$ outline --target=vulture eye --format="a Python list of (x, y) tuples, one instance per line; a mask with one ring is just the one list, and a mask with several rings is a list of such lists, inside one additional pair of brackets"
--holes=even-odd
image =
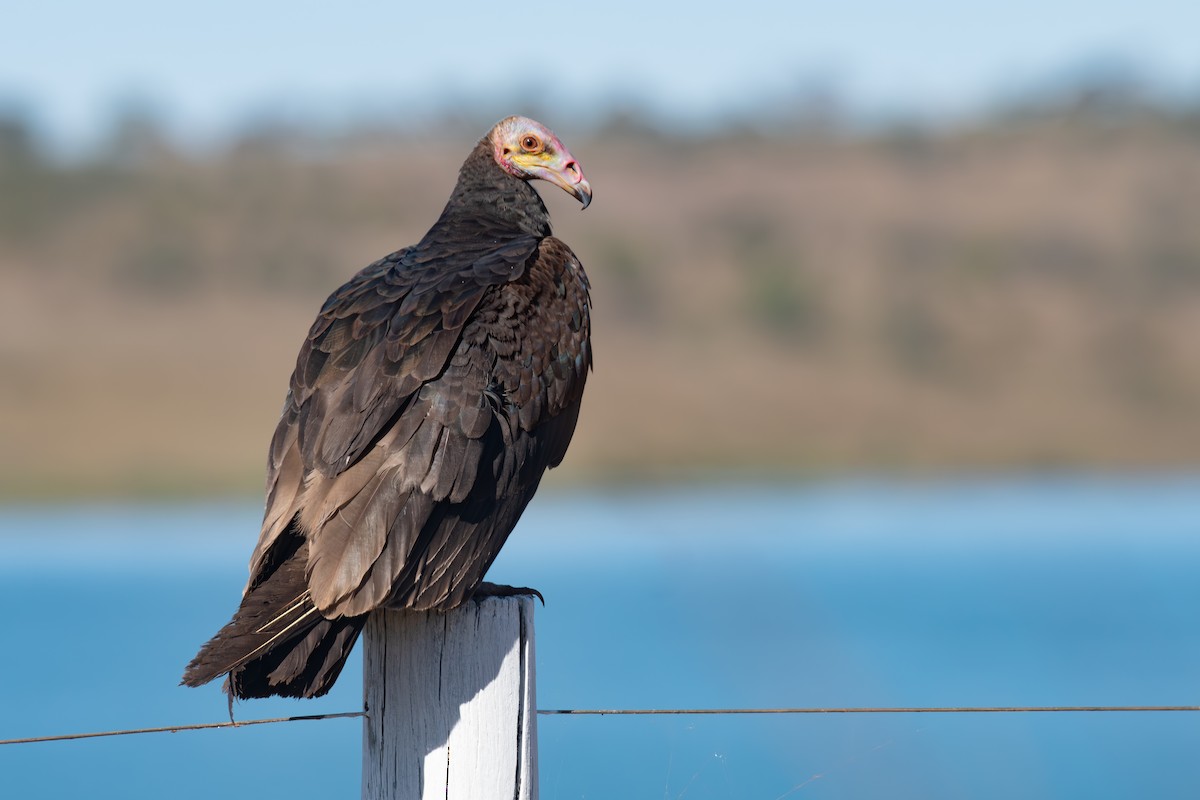
[(520, 143), (523, 150), (528, 153), (534, 153), (539, 151), (543, 145), (537, 136), (530, 134), (526, 134), (521, 139)]

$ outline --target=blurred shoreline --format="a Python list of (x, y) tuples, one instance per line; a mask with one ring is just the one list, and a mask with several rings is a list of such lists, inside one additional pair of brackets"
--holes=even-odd
[[(902, 126), (873, 133), (849, 132), (813, 109), (758, 131), (737, 123), (703, 135), (669, 136), (620, 113), (589, 131), (564, 135), (596, 188), (596, 203), (584, 214), (553, 190), (543, 191), (559, 234), (579, 254), (593, 282), (596, 361), (573, 450), (547, 482), (555, 486), (748, 475), (949, 474), (958, 472), (1195, 470), (1200, 453), (1200, 111), (1154, 104), (1134, 92), (1112, 90), (1031, 104), (950, 129)], [(217, 153), (184, 153), (148, 119), (129, 118), (102, 152), (69, 164), (44, 155), (31, 128), (14, 117), (0, 124), (0, 447), (0, 499), (254, 494), (261, 488), (264, 456), (298, 345), (325, 296), (365, 263), (416, 240), (436, 217), (476, 132), (450, 120), (417, 136), (370, 129), (327, 138), (284, 129), (259, 129)]]

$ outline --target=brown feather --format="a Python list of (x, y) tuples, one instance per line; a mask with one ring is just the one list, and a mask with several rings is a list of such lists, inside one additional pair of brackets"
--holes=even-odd
[(227, 671), (229, 691), (239, 697), (318, 695), (332, 686), (369, 612), (386, 605), (419, 609), (449, 609), (471, 597), (548, 469), (560, 462), (573, 433), (591, 360), (588, 281), (570, 249), (550, 235), (548, 214), (535, 190), (499, 167), (486, 139), (468, 156), (446, 209), (421, 242), (368, 265), (328, 297), (302, 345), (268, 459), (267, 503), (247, 589), (236, 615), (190, 664), (184, 681), (195, 686)]

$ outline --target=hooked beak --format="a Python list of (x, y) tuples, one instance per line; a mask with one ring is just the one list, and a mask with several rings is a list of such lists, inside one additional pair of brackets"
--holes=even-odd
[(581, 202), (584, 209), (590, 204), (592, 197), (592, 190), (576, 160), (563, 148), (557, 152), (542, 159), (538, 163), (522, 164), (531, 177), (545, 180), (558, 186)]
[(590, 185), (586, 179), (581, 178), (580, 182), (576, 184), (573, 190), (568, 190), (575, 198), (581, 202), (581, 208), (586, 210), (592, 199), (592, 191)]

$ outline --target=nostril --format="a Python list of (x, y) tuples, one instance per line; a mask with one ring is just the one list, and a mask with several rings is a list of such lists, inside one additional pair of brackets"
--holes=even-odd
[(580, 172), (577, 163), (574, 161), (570, 161), (565, 165), (564, 169), (573, 175), (576, 183), (580, 178)]

